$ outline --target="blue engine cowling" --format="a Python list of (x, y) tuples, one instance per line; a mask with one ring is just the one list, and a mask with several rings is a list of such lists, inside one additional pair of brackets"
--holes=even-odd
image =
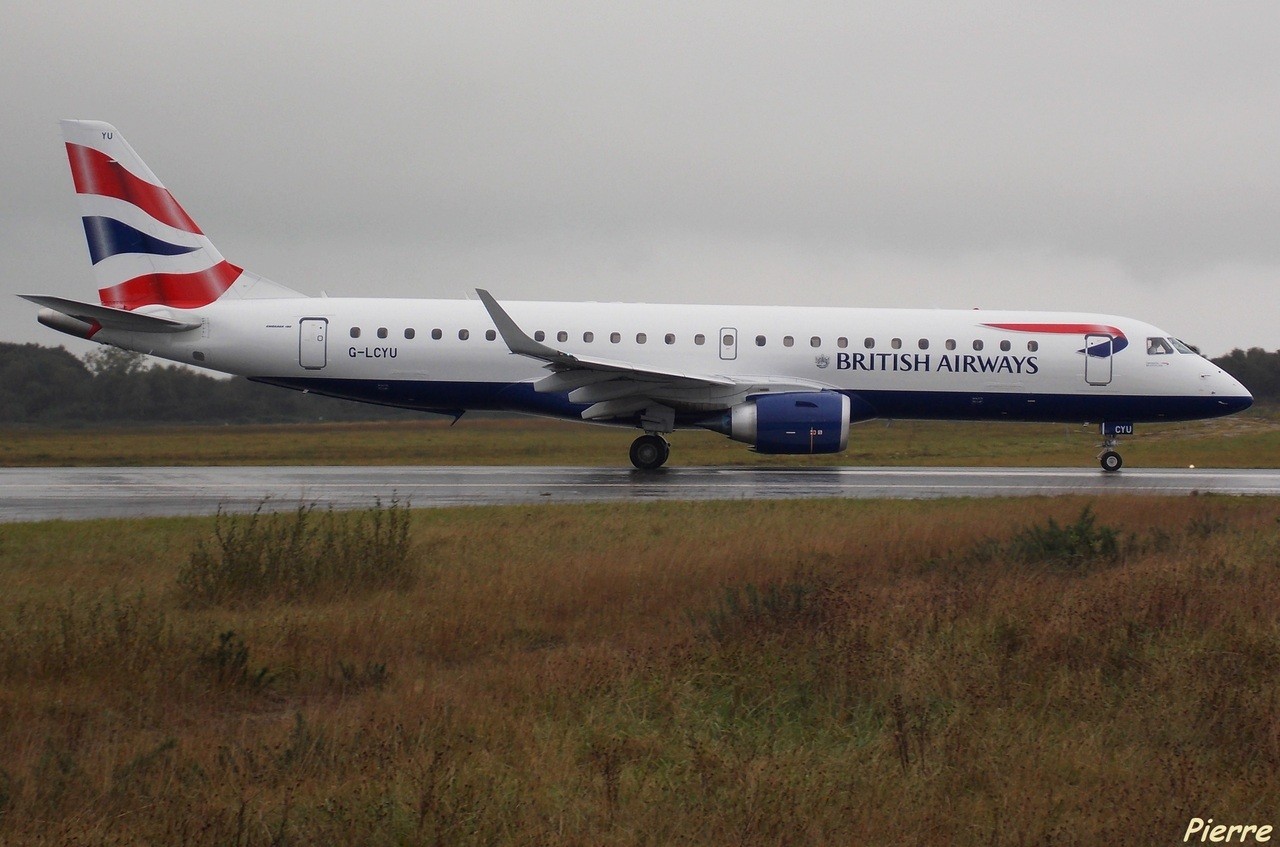
[(734, 440), (753, 445), (757, 452), (769, 454), (812, 454), (841, 452), (847, 448), (851, 417), (849, 396), (832, 391), (798, 392), (759, 395), (730, 409), (730, 437)]

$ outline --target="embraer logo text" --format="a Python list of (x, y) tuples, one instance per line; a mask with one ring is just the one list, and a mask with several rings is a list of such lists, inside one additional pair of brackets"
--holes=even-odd
[(930, 372), (1036, 374), (1039, 369), (1036, 356), (1021, 357), (1009, 355), (987, 356), (972, 354), (960, 354), (942, 355), (935, 360), (931, 354), (915, 353), (838, 353), (836, 357), (837, 370), (879, 371), (888, 372)]
[(364, 357), (362, 358), (397, 358), (397, 348), (393, 347), (384, 348), (380, 347), (370, 348), (360, 348), (350, 347), (348, 355), (352, 358)]

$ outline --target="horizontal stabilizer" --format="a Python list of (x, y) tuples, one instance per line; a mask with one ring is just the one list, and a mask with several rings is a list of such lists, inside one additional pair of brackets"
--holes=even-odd
[(199, 328), (200, 322), (182, 321), (70, 300), (58, 297), (38, 295), (18, 295), (28, 301), (88, 324), (96, 324), (103, 328), (133, 332), (156, 333), (177, 333)]

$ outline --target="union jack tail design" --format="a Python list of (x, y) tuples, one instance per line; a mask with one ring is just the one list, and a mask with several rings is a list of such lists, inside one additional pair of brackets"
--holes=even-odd
[(155, 304), (187, 309), (205, 306), (222, 296), (244, 272), (227, 261), (115, 128), (105, 122), (65, 120), (60, 122), (102, 306), (128, 310)]

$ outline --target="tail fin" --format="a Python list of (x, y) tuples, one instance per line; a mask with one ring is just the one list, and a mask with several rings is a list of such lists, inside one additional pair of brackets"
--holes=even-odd
[(61, 125), (102, 306), (130, 310), (153, 304), (195, 309), (219, 299), (241, 276), (244, 271), (226, 260), (116, 129), (104, 122), (64, 120)]

